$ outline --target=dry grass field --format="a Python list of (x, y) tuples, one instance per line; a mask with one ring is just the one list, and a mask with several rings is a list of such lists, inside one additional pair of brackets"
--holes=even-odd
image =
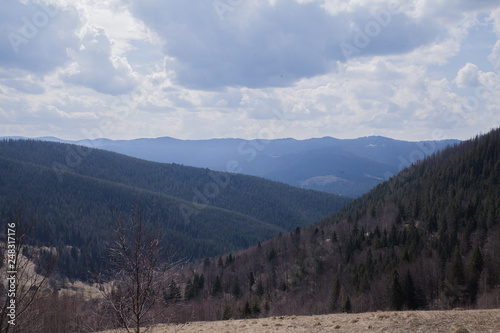
[[(343, 332), (347, 333), (370, 332), (420, 332), (425, 333), (432, 332), (455, 333), (491, 332), (500, 333), (500, 310), (455, 310), (451, 311), (425, 311), (403, 312), (379, 312), (355, 314), (338, 314), (311, 316), (289, 316), (255, 319), (208, 322), (194, 322), (181, 325), (159, 325), (151, 328), (148, 332), (161, 333), (171, 333), (175, 332), (190, 333), (194, 332), (217, 333), (272, 333), (297, 332), (318, 333)], [(102, 332), (105, 333), (120, 333), (125, 332), (120, 330)]]

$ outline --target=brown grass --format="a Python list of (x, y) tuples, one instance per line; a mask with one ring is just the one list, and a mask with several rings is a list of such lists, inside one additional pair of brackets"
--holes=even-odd
[[(183, 332), (231, 333), (238, 332), (268, 333), (293, 332), (322, 333), (343, 332), (347, 333), (370, 332), (419, 332), (468, 333), (483, 332), (500, 333), (500, 310), (454, 310), (452, 311), (425, 311), (403, 312), (379, 312), (355, 314), (339, 314), (308, 316), (287, 316), (256, 319), (220, 321), (214, 322), (194, 322), (181, 325), (158, 325), (151, 328), (148, 332), (160, 333)], [(105, 333), (123, 333), (119, 330), (102, 332)]]

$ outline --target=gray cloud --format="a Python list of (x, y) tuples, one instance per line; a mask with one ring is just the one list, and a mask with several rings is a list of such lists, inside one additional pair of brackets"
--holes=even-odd
[(278, 1), (272, 6), (266, 1), (260, 1), (258, 6), (244, 2), (239, 6), (225, 12), (223, 21), (211, 1), (188, 1), (177, 0), (166, 2), (155, 0), (146, 2), (132, 0), (130, 6), (131, 12), (163, 38), (165, 54), (174, 58), (169, 64), (176, 73), (178, 83), (189, 88), (200, 89), (217, 89), (228, 86), (244, 86), (254, 88), (288, 86), (303, 78), (309, 78), (332, 71), (336, 61), (345, 61), (350, 57), (391, 54), (408, 52), (433, 40), (440, 31), (432, 21), (412, 18), (402, 13), (381, 8), (377, 16), (365, 9), (352, 13), (341, 13), (332, 17), (318, 2), (300, 3), (293, 1)]
[(73, 7), (59, 8), (52, 5), (36, 4), (30, 1), (26, 2), (9, 0), (7, 4), (3, 4), (0, 10), (0, 67), (11, 68), (16, 68), (43, 75), (64, 64), (68, 60), (66, 49), (77, 46), (78, 39), (74, 32), (81, 26), (77, 11)]

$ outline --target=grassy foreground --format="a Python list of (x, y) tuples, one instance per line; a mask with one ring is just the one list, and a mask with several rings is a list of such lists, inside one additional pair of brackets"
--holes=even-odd
[[(462, 333), (485, 332), (500, 333), (500, 310), (469, 310), (435, 311), (389, 312), (379, 312), (352, 314), (338, 314), (307, 316), (288, 316), (241, 320), (236, 320), (209, 322), (194, 322), (181, 325), (159, 325), (150, 328), (148, 332), (161, 333), (181, 332), (185, 333), (190, 332), (224, 333), (245, 332), (262, 333), (273, 332), (303, 332), (311, 333), (344, 332), (352, 333), (363, 332), (419, 332), (426, 333), (431, 332)], [(122, 330), (105, 331), (104, 333), (122, 333)]]

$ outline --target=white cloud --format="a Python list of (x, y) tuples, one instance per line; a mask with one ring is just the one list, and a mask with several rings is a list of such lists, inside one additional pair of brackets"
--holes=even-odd
[(493, 65), (497, 71), (498, 72), (500, 72), (500, 40), (498, 41), (497, 41), (491, 53), (488, 57), (488, 59)]
[(45, 88), (41, 85), (31, 80), (27, 79), (13, 79), (9, 80), (6, 80), (1, 83), (6, 86), (14, 89), (18, 92), (29, 94), (41, 94), (45, 92)]
[(128, 64), (126, 58), (111, 55), (111, 44), (104, 30), (100, 28), (89, 28), (84, 36), (83, 36), (79, 50), (73, 52), (72, 58), (76, 63), (75, 72), (62, 75), (65, 82), (84, 86), (101, 93), (116, 95), (127, 93), (133, 89), (137, 84), (132, 72), (131, 68)]
[(463, 88), (476, 88), (479, 84), (479, 70), (476, 65), (471, 63), (467, 63), (458, 73), (455, 81), (458, 87)]

